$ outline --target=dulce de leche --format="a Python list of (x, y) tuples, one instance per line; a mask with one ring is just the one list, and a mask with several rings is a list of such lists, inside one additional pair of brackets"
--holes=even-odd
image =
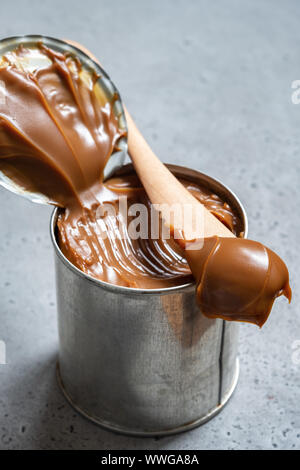
[[(18, 60), (30, 59), (32, 50), (21, 47), (3, 57), (0, 66), (0, 80), (5, 89), (5, 99), (0, 101), (0, 170), (26, 190), (44, 194), (51, 201), (62, 208), (57, 224), (57, 234), (60, 248), (69, 261), (84, 272), (100, 280), (122, 286), (140, 288), (161, 288), (186, 284), (195, 278), (197, 300), (202, 312), (209, 317), (251, 322), (261, 326), (266, 321), (276, 297), (284, 295), (291, 300), (288, 271), (283, 261), (272, 251), (260, 243), (243, 239), (237, 231), (234, 213), (226, 202), (203, 187), (181, 180), (190, 192), (229, 228), (238, 237), (234, 238), (211, 237), (204, 240), (203, 248), (196, 250), (186, 250), (173, 239), (165, 239), (160, 235), (156, 238), (131, 238), (128, 228), (129, 220), (124, 220), (117, 203), (122, 195), (130, 204), (143, 203), (147, 208), (151, 205), (144, 190), (135, 174), (113, 178), (103, 183), (103, 170), (111, 154), (117, 149), (119, 139), (124, 135), (113, 112), (113, 104), (102, 95), (97, 87), (97, 76), (84, 75), (80, 62), (76, 58), (59, 53), (39, 44), (36, 49), (48, 59), (48, 63), (28, 73), (18, 66)], [(97, 218), (97, 210), (107, 203), (115, 208), (114, 214), (102, 220), (102, 229)], [(122, 230), (122, 237), (113, 236), (118, 230)]]

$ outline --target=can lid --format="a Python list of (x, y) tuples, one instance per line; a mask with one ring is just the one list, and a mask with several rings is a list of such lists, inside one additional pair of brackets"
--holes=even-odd
[[(62, 40), (57, 39), (41, 35), (26, 35), (7, 38), (0, 40), (0, 66), (4, 56), (9, 57), (11, 61), (24, 71), (32, 72), (52, 61), (39, 51), (38, 44), (41, 43), (55, 51), (65, 54), (67, 53), (80, 61), (82, 68), (82, 73), (87, 77), (97, 74), (97, 79), (95, 83), (108, 101), (113, 102), (113, 112), (118, 121), (119, 127), (124, 132), (124, 136), (118, 141), (118, 149), (112, 153), (106, 164), (104, 171), (104, 178), (106, 179), (119, 168), (123, 165), (127, 154), (127, 127), (123, 105), (118, 91), (108, 75), (101, 67), (82, 51), (74, 46)], [(36, 203), (45, 204), (55, 204), (44, 195), (27, 191), (0, 171), (0, 185), (14, 193), (18, 194)], [(12, 52), (22, 45), (33, 52), (25, 59), (13, 57)]]

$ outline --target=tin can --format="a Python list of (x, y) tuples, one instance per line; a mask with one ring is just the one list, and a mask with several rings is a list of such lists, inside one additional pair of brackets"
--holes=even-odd
[[(204, 423), (220, 411), (233, 393), (238, 379), (239, 365), (237, 356), (238, 336), (238, 324), (217, 319), (208, 319), (200, 312), (195, 300), (195, 287), (194, 283), (161, 289), (137, 289), (118, 286), (99, 281), (80, 271), (65, 258), (58, 245), (55, 234), (58, 209), (54, 209), (51, 221), (51, 236), (55, 252), (58, 313), (59, 346), (58, 381), (65, 396), (74, 408), (90, 420), (112, 431), (137, 436), (169, 435), (188, 430)], [(241, 229), (247, 236), (247, 219), (244, 209), (237, 197), (224, 185), (212, 178), (199, 172), (172, 165), (167, 165), (175, 175), (206, 186), (229, 203), (238, 216), (241, 224)]]

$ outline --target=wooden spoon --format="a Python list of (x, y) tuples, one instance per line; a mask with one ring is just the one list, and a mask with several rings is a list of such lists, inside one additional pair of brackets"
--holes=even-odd
[[(174, 205), (189, 206), (192, 211), (192, 217), (188, 221), (184, 220), (184, 227), (179, 227), (177, 222), (176, 229), (183, 235), (183, 239), (187, 241), (192, 239), (185, 234), (190, 234), (195, 232), (195, 228), (196, 220), (201, 221), (201, 233), (198, 238), (209, 237), (217, 235), (223, 237), (234, 237), (234, 235), (226, 226), (207, 210), (176, 178), (158, 158), (154, 153), (138, 129), (125, 106), (124, 106), (128, 129), (128, 152), (141, 182), (152, 204), (159, 204), (163, 219), (168, 220), (169, 213), (167, 208)], [(67, 40), (67, 42), (81, 50), (91, 57), (93, 60), (101, 65), (98, 59), (88, 50), (77, 42)]]

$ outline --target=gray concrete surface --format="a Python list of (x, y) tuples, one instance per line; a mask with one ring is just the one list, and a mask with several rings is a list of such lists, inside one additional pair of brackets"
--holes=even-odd
[(196, 0), (108, 1), (13, 1), (1, 3), (0, 29), (2, 37), (27, 33), (39, 33), (81, 41), (101, 59), (148, 140), (162, 160), (196, 168), (220, 179), (238, 194), (248, 210), (251, 237), (262, 241), (282, 255), (290, 269), (294, 298), (290, 307), (283, 298), (277, 301), (269, 321), (261, 331), (256, 326), (242, 325), (240, 342), (241, 373), (238, 388), (233, 398), (221, 414), (202, 427), (182, 435), (157, 440), (128, 438), (111, 434), (86, 421), (69, 407), (57, 387), (55, 376), (57, 348), (56, 313), (53, 258), (48, 230), (51, 209), (31, 204), (0, 188), (0, 339), (7, 344), (7, 365), (0, 365), (0, 449), (291, 449), (300, 447), (300, 334), (299, 302), (300, 148), (300, 106), (291, 103), (291, 82), (300, 78), (300, 1), (225, 0), (213, 2)]

